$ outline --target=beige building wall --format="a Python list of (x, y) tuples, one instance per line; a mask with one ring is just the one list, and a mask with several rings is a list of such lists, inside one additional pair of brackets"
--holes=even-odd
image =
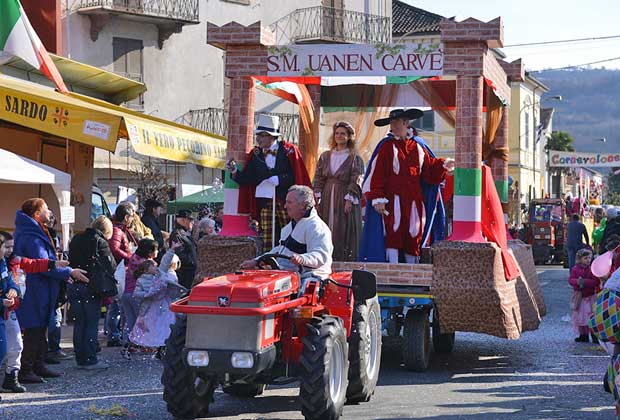
[(509, 174), (518, 183), (521, 195), (521, 203), (528, 204), (531, 199), (541, 197), (545, 188), (544, 146), (546, 141), (542, 139), (537, 143), (535, 142), (536, 126), (540, 124), (541, 95), (547, 90), (531, 78), (527, 77), (524, 83), (512, 83), (511, 90), (511, 101), (512, 105), (509, 112), (509, 145), (510, 149)]

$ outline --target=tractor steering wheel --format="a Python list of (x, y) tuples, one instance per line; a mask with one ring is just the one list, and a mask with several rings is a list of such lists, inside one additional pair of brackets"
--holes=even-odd
[(282, 270), (276, 258), (282, 258), (290, 260), (290, 256), (285, 255), (277, 253), (272, 253), (270, 254), (265, 254), (261, 256), (257, 259), (257, 266), (261, 269), (261, 265), (265, 264), (269, 266), (273, 270)]

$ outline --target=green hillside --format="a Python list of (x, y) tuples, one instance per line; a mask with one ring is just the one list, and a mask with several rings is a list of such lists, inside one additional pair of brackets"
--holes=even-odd
[[(553, 101), (544, 102), (543, 106), (554, 107), (555, 111), (553, 123), (553, 129), (567, 131), (572, 134), (575, 139), (575, 149), (582, 152), (620, 151), (620, 70), (592, 69), (580, 69), (576, 70), (544, 71), (533, 75), (547, 85), (551, 89), (545, 96), (560, 95), (564, 98), (561, 102)], [(603, 137), (608, 140), (604, 143), (596, 140)]]

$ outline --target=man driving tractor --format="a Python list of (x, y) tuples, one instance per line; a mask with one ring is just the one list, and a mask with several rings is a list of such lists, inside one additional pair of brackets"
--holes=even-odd
[[(277, 258), (278, 263), (283, 270), (297, 271), (300, 265), (302, 269), (302, 276), (303, 282), (300, 293), (302, 295), (308, 278), (312, 277), (322, 279), (328, 278), (331, 272), (333, 246), (331, 238), (331, 231), (318, 215), (315, 206), (314, 194), (311, 188), (304, 185), (294, 185), (288, 189), (285, 204), (285, 208), (291, 220), (282, 230), (279, 244), (266, 254), (282, 254), (289, 258)], [(257, 262), (261, 257), (255, 259), (247, 260), (241, 264), (241, 269), (250, 269), (257, 268)]]

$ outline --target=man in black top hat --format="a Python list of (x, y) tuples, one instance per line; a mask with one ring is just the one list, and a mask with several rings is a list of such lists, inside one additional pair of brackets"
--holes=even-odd
[(239, 196), (239, 213), (250, 213), (252, 218), (259, 221), (262, 243), (267, 250), (274, 246), (280, 236), (280, 231), (289, 222), (284, 207), (285, 198), (290, 187), (295, 184), (310, 186), (310, 179), (298, 148), (294, 145), (284, 141), (280, 141), (279, 122), (278, 117), (261, 114), (258, 121), (255, 131), (257, 146), (248, 153), (243, 169), (238, 168), (236, 162), (231, 159), (227, 164), (227, 168), (230, 172), (232, 179), (240, 185)]
[(180, 266), (177, 270), (178, 282), (183, 286), (189, 289), (192, 285), (196, 271), (197, 265), (197, 246), (191, 235), (194, 219), (191, 214), (191, 211), (182, 209), (177, 212), (175, 222), (175, 229), (170, 233), (169, 244), (178, 243), (182, 244), (175, 251), (180, 260)]

